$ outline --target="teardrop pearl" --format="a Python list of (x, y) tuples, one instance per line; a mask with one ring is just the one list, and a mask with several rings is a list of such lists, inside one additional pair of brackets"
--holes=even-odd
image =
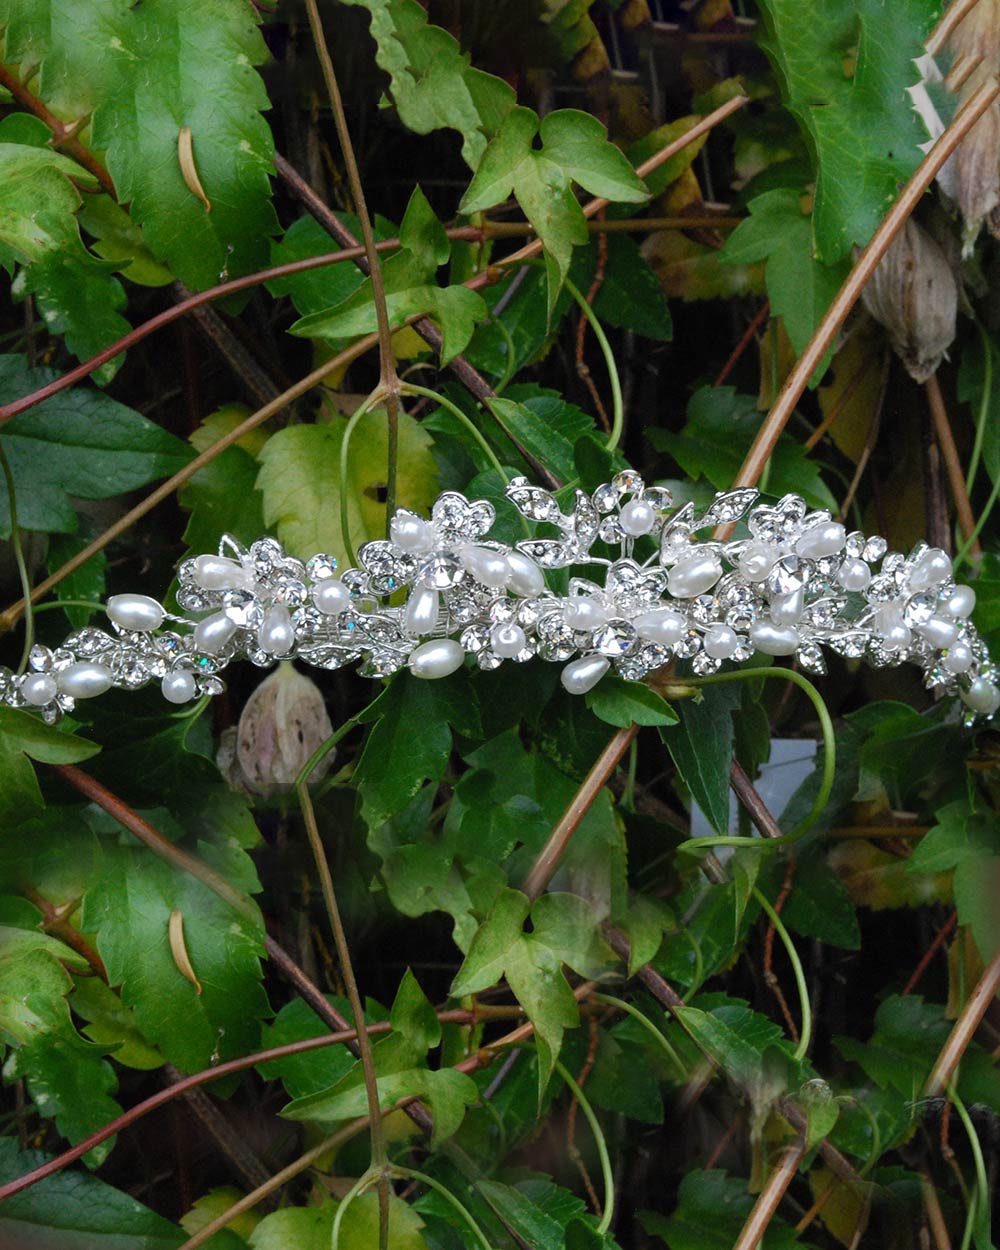
[(940, 616), (933, 616), (925, 624), (918, 626), (918, 633), (922, 636), (936, 649), (942, 650), (951, 647), (956, 641), (958, 637), (958, 626), (952, 621)]
[(294, 626), (288, 608), (283, 604), (275, 604), (266, 613), (257, 635), (258, 646), (272, 656), (287, 656), (293, 651), (296, 639)]
[(435, 535), (432, 526), (425, 520), (413, 514), (403, 512), (394, 516), (390, 524), (390, 538), (395, 545), (408, 552), (421, 552), (429, 550), (435, 545)]
[(523, 651), (527, 643), (525, 631), (514, 622), (506, 622), (495, 626), (490, 635), (490, 646), (492, 651), (503, 658), (514, 658)]
[(540, 568), (532, 559), (517, 551), (511, 551), (506, 556), (506, 561), (511, 571), (509, 587), (517, 595), (528, 598), (541, 594), (545, 587), (544, 577)]
[(48, 673), (33, 673), (25, 677), (20, 689), (21, 694), (27, 703), (32, 706), (44, 706), (49, 703), (55, 698), (58, 688), (56, 678)]
[(971, 615), (976, 603), (976, 591), (969, 585), (957, 585), (947, 598), (941, 609), (949, 616), (963, 619)]
[(410, 670), (414, 676), (424, 679), (436, 679), (445, 677), (455, 672), (462, 666), (465, 656), (464, 650), (457, 641), (450, 639), (438, 639), (421, 644), (411, 654), (408, 661)]
[(214, 655), (219, 653), (235, 634), (237, 627), (224, 613), (216, 613), (200, 621), (194, 628), (193, 637), (196, 650), (207, 655)]
[(570, 662), (563, 668), (560, 678), (562, 686), (571, 694), (582, 695), (593, 689), (608, 671), (611, 663), (607, 658), (597, 655), (583, 656)]
[(946, 552), (938, 548), (929, 548), (917, 559), (910, 572), (910, 586), (915, 591), (923, 590), (930, 586), (940, 584), (952, 575), (952, 561)]
[(619, 514), (619, 523), (625, 534), (634, 537), (639, 537), (650, 533), (656, 523), (656, 513), (653, 507), (646, 501), (640, 499), (631, 501), (622, 507)]
[(943, 667), (950, 673), (957, 675), (967, 672), (972, 665), (974, 660), (972, 649), (965, 642), (958, 642), (949, 648), (943, 659)]
[(786, 625), (793, 625), (797, 623), (803, 614), (805, 605), (804, 590), (800, 588), (790, 593), (776, 596), (771, 600), (770, 609), (770, 615), (775, 624)]
[(793, 626), (781, 626), (764, 621), (758, 621), (751, 627), (750, 638), (755, 648), (765, 654), (776, 656), (793, 654), (798, 648), (800, 641), (798, 632)]
[(488, 587), (498, 589), (506, 587), (513, 575), (504, 555), (484, 547), (470, 546), (461, 551), (460, 558), (463, 566), (472, 573), (475, 579)]
[(122, 629), (142, 632), (154, 630), (162, 624), (166, 612), (161, 604), (151, 597), (140, 594), (119, 594), (109, 598), (106, 609), (108, 617)]
[(196, 695), (196, 683), (193, 674), (186, 670), (177, 670), (164, 675), (161, 684), (161, 693), (168, 702), (175, 704), (180, 704), (190, 701)]
[(607, 623), (610, 614), (597, 600), (590, 596), (580, 595), (570, 600), (563, 608), (563, 618), (565, 622), (571, 629), (579, 631), (586, 631), (595, 629)]
[(665, 646), (671, 646), (678, 642), (686, 627), (686, 621), (682, 616), (668, 609), (653, 609), (639, 615), (633, 620), (638, 636), (648, 641), (659, 643)]
[(984, 677), (977, 677), (972, 682), (970, 688), (966, 691), (961, 692), (961, 698), (971, 709), (982, 714), (991, 715), (1000, 708), (1000, 691), (994, 684)]
[(248, 588), (253, 585), (253, 575), (238, 562), (227, 557), (208, 555), (203, 555), (196, 558), (194, 564), (193, 579), (202, 589), (211, 590), (238, 588)]
[(312, 600), (317, 610), (326, 615), (337, 615), (345, 610), (350, 602), (350, 593), (345, 585), (339, 579), (330, 578), (318, 582), (312, 590)]
[(703, 555), (697, 555), (686, 557), (673, 566), (668, 575), (668, 589), (671, 595), (678, 598), (693, 598), (709, 590), (721, 576), (722, 570), (720, 561), (716, 555), (710, 553)]
[(772, 568), (778, 557), (778, 553), (774, 548), (759, 542), (752, 542), (745, 547), (737, 562), (740, 572), (750, 581), (756, 583), (764, 580)]
[(880, 633), (883, 644), (887, 650), (893, 651), (902, 650), (909, 646), (912, 640), (911, 630), (905, 625), (901, 609), (895, 604), (889, 603), (883, 605), (876, 610), (874, 621), (875, 628)]
[(716, 623), (709, 627), (705, 634), (704, 641), (704, 650), (710, 657), (718, 659), (729, 659), (738, 646), (738, 638), (736, 632), (730, 626), (720, 623)]
[(405, 607), (403, 625), (405, 632), (412, 637), (419, 637), (433, 632), (437, 627), (440, 609), (440, 598), (438, 590), (428, 587), (419, 587), (412, 591)]
[(61, 693), (77, 699), (91, 698), (105, 693), (113, 685), (113, 673), (105, 666), (95, 662), (78, 661), (61, 670), (56, 675), (58, 688)]
[(795, 545), (795, 549), (798, 554), (810, 559), (818, 559), (839, 553), (844, 547), (846, 539), (846, 530), (842, 524), (835, 522), (817, 522), (805, 530), (800, 536)]
[(871, 581), (872, 576), (870, 567), (865, 561), (858, 559), (845, 559), (837, 575), (837, 580), (844, 589), (850, 592), (862, 592), (867, 588)]

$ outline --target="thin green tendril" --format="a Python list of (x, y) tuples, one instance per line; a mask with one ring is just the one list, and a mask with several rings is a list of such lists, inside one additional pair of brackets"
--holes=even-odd
[(34, 610), (31, 598), (32, 585), (24, 554), (22, 540), (17, 511), (16, 490), (12, 472), (2, 442), (0, 442), (0, 466), (7, 489), (10, 520), (10, 541), (19, 575), (24, 603), (24, 642), (21, 659), (17, 671), (18, 675), (24, 673), (27, 667), (29, 657), (34, 641)]
[(386, 396), (381, 387), (377, 387), (362, 403), (349, 419), (342, 438), (339, 459), (340, 523), (342, 542), (351, 565), (356, 565), (357, 559), (351, 542), (348, 509), (348, 466), (350, 442), (358, 422)]
[(971, 1147), (976, 1175), (976, 1186), (970, 1201), (960, 1250), (967, 1250), (977, 1232), (977, 1225), (982, 1223), (976, 1245), (992, 1245), (989, 1185), (985, 1162), (980, 1141), (968, 1112), (952, 1081), (948, 1087), (947, 1093), (963, 1124)]
[(683, 1080), (687, 1078), (687, 1072), (679, 1056), (665, 1036), (646, 1015), (624, 1000), (614, 996), (603, 993), (595, 993), (593, 996), (596, 1001), (612, 1006), (628, 1015), (650, 1033), (669, 1058), (680, 1074)]
[(564, 1080), (578, 1102), (594, 1136), (601, 1167), (605, 1193), (604, 1210), (596, 1231), (601, 1237), (609, 1230), (613, 1218), (615, 1197), (613, 1173), (604, 1135), (596, 1116), (589, 1102), (578, 1084), (559, 1060), (554, 1059), (554, 1068)]
[(612, 428), (607, 441), (606, 447), (609, 452), (617, 448), (622, 436), (624, 425), (624, 405), (620, 379), (613, 352), (604, 330), (589, 303), (568, 277), (564, 280), (566, 288), (573, 297), (592, 329), (603, 354), (611, 385), (613, 411)]
[(479, 1244), (486, 1250), (492, 1250), (490, 1243), (478, 1223), (469, 1211), (453, 1193), (433, 1177), (415, 1169), (393, 1166), (390, 1170), (394, 1178), (416, 1180), (432, 1189), (437, 1193), (456, 1210), (472, 1230)]
[(776, 931), (787, 953), (792, 966), (800, 1001), (801, 1019), (800, 1039), (793, 1054), (797, 1063), (804, 1058), (810, 1045), (812, 1027), (811, 1006), (803, 967), (793, 942), (778, 914), (762, 892), (755, 885), (752, 889), (752, 894), (770, 920)]

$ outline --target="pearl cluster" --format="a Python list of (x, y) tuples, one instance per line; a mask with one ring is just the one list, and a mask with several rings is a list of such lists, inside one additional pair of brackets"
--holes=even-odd
[[(626, 470), (593, 492), (550, 493), (516, 477), (506, 495), (525, 521), (549, 529), (511, 544), (489, 538), (497, 520), (494, 505), (449, 491), (439, 496), (428, 519), (401, 508), (392, 519), (388, 539), (369, 542), (359, 551), (359, 567), (339, 571), (336, 559), (320, 553), (305, 563), (288, 555), (274, 538), (263, 538), (246, 548), (227, 535), (215, 555), (201, 555), (180, 565), (176, 597), (180, 616), (144, 594), (116, 594), (105, 607), (113, 633), (92, 626), (73, 632), (59, 648), (34, 647), (26, 676), (0, 669), (0, 703), (38, 708), (49, 721), (114, 686), (132, 690), (158, 680), (165, 699), (176, 704), (222, 691), (221, 670), (239, 658), (264, 667), (291, 657), (328, 670), (358, 661), (362, 674), (380, 678), (407, 666), (419, 678), (445, 678), (472, 656), (482, 669), (537, 659), (563, 663), (562, 685), (573, 694), (589, 692), (610, 669), (635, 681), (675, 660), (702, 676), (757, 654), (791, 657), (810, 674), (825, 672), (824, 650), (879, 666), (913, 662), (925, 670), (927, 685), (959, 693), (970, 721), (1000, 709), (1000, 676), (969, 618), (976, 601), (972, 587), (955, 584), (950, 556), (921, 542), (909, 555), (888, 551), (885, 539), (854, 532), (794, 494), (766, 504), (752, 488), (720, 493), (703, 513), (690, 503), (675, 508), (669, 492)], [(740, 522), (743, 528), (733, 541), (715, 542), (706, 531)]]

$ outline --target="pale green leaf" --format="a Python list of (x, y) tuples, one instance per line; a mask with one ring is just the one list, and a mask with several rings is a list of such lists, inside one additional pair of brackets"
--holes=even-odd
[(91, 757), (100, 750), (99, 746), (47, 725), (30, 713), (0, 705), (0, 776), (3, 780), (0, 786), (0, 825), (9, 829), (39, 813), (43, 807), (43, 801), (31, 760), (47, 763), (74, 763)]

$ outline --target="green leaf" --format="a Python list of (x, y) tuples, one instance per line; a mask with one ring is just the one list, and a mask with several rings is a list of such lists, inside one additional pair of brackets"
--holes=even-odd
[[(21, 1250), (177, 1250), (185, 1236), (176, 1226), (144, 1206), (129, 1195), (82, 1171), (64, 1170), (6, 1200), (0, 1210), (0, 1243)], [(37, 1151), (18, 1152), (14, 1139), (0, 1137), (0, 1181), (9, 1182), (47, 1161), (49, 1156)]]
[[(370, 1250), (379, 1243), (379, 1199), (377, 1193), (365, 1193), (351, 1205), (341, 1224), (340, 1250)], [(390, 1195), (388, 1233), (390, 1250), (428, 1250), (428, 1244), (419, 1231), (424, 1227), (423, 1220), (408, 1202), (394, 1195)], [(274, 1246), (272, 1250), (289, 1250), (289, 1242)], [(295, 1250), (310, 1250), (294, 1242)], [(329, 1250), (329, 1238), (321, 1250)], [(254, 1242), (252, 1250), (262, 1250)]]
[(89, 194), (76, 216), (84, 230), (93, 236), (92, 249), (96, 255), (109, 262), (133, 284), (150, 287), (161, 287), (175, 280), (173, 273), (155, 258), (149, 248), (142, 230), (110, 196)]
[(587, 705), (596, 716), (607, 724), (626, 729), (634, 724), (642, 726), (667, 726), (678, 724), (678, 714), (657, 692), (644, 684), (615, 677), (607, 677), (586, 696)]
[(31, 713), (0, 705), (0, 777), (4, 778), (0, 791), (0, 826), (11, 828), (41, 811), (43, 807), (43, 801), (31, 760), (46, 763), (76, 763), (95, 755), (101, 748), (97, 745), (47, 725)]
[[(259, 959), (263, 952), (263, 924), (230, 907), (196, 879), (167, 864), (142, 847), (107, 847), (99, 862), (96, 877), (85, 898), (81, 923), (84, 931), (96, 933), (97, 948), (107, 968), (110, 985), (121, 987), (121, 1001), (131, 1008), (144, 1035), (173, 1065), (190, 1072), (258, 1048), (260, 1020), (269, 1011), (262, 987)], [(181, 912), (185, 949), (201, 986), (201, 993), (182, 974), (170, 946), (169, 925), (172, 912)]]
[[(71, 496), (104, 500), (179, 471), (191, 458), (191, 451), (184, 443), (132, 410), (96, 391), (76, 389), (65, 391), (6, 423), (0, 430), (0, 440), (9, 461), (17, 495), (19, 524), (25, 530), (75, 532), (78, 519)], [(47, 368), (31, 369), (22, 357), (0, 355), (0, 402), (11, 402), (53, 380), (58, 374)], [(10, 535), (10, 512), (6, 484), (0, 480), (0, 538)]]
[(134, 1012), (123, 1004), (121, 1000), (99, 977), (84, 975), (75, 978), (69, 1004), (74, 1013), (87, 1022), (83, 1030), (87, 1037), (111, 1051), (116, 1063), (141, 1071), (153, 1070), (164, 1065), (163, 1056), (145, 1040), (135, 1020)]
[[(257, 1225), (250, 1237), (250, 1250), (288, 1250), (293, 1247), (297, 1250), (330, 1250), (332, 1231), (337, 1205), (333, 1202), (324, 1202), (322, 1206), (292, 1207), (272, 1212)], [(346, 1242), (342, 1222), (341, 1244), (351, 1244)], [(350, 1209), (346, 1220), (350, 1220), (352, 1213)], [(377, 1245), (378, 1230), (376, 1226), (375, 1235)], [(390, 1221), (394, 1212), (390, 1210)]]
[[(340, 450), (348, 419), (337, 416), (326, 425), (293, 425), (275, 433), (261, 451), (257, 487), (262, 493), (265, 524), (276, 527), (278, 537), (290, 552), (303, 558), (325, 551), (337, 557), (343, 565), (349, 563), (340, 528)], [(384, 493), (387, 470), (387, 434), (385, 412), (373, 411), (361, 418), (352, 436), (348, 466), (348, 520), (355, 550), (368, 540), (385, 536), (385, 504), (379, 496)], [(412, 417), (399, 413), (398, 505), (422, 512), (428, 511), (437, 494), (436, 472), (428, 436)]]
[[(0, 25), (5, 27), (5, 57), (8, 64), (40, 67), (38, 93), (55, 114), (69, 118), (91, 116), (90, 146), (103, 153), (121, 203), (129, 203), (132, 219), (142, 226), (148, 247), (184, 282), (199, 289), (263, 267), (276, 222), (268, 198), (273, 159), (273, 139), (260, 110), (268, 108), (267, 94), (255, 67), (267, 57), (255, 9), (241, 0), (209, 0), (193, 6), (181, 0), (159, 0), (123, 7), (113, 0), (96, 0), (81, 10), (72, 0), (49, 0), (27, 5), (1, 0)], [(185, 182), (179, 158), (179, 136), (184, 127), (191, 131), (195, 167), (211, 211)]]
[[(82, 565), (60, 582), (60, 593), (66, 599), (88, 600), (99, 604), (106, 598), (106, 581), (107, 555), (103, 550), (96, 553)], [(49, 537), (46, 561), (49, 573), (53, 572), (75, 555), (96, 536), (96, 530), (90, 518), (82, 518), (81, 532), (74, 534), (54, 534)], [(64, 611), (71, 626), (75, 629), (81, 628), (89, 622), (94, 614), (94, 610), (80, 607), (66, 607)]]
[[(644, 257), (638, 243), (623, 234), (613, 233), (607, 236), (605, 275), (593, 303), (593, 311), (603, 324), (631, 331), (646, 338), (662, 342), (672, 341), (673, 327), (669, 304), (658, 279)], [(598, 246), (596, 242), (591, 245), (595, 250)]]
[[(352, 1069), (356, 1061), (354, 1055), (342, 1045), (334, 1045), (258, 1065), (264, 1080), (281, 1080), (290, 1097), (296, 1099), (319, 1092), (335, 1084)], [(261, 1046), (266, 1049), (326, 1035), (330, 1028), (304, 1000), (296, 998), (282, 1007), (274, 1021), (262, 1029)], [(351, 1019), (350, 1005), (346, 999), (327, 995), (327, 999), (347, 1020)], [(366, 1018), (372, 1023), (381, 1016), (366, 1010)]]
[(774, 64), (787, 106), (805, 132), (812, 148), (817, 172), (814, 226), (817, 257), (829, 265), (845, 258), (853, 245), (865, 245), (897, 195), (898, 187), (913, 173), (923, 155), (919, 147), (928, 137), (907, 92), (921, 77), (914, 61), (924, 53), (924, 41), (940, 12), (938, 0), (902, 0), (888, 8), (879, 0), (838, 0), (822, 9), (761, 0), (762, 45)]
[[(858, 950), (861, 946), (861, 935), (856, 912), (846, 888), (820, 850), (810, 848), (797, 855), (793, 887), (786, 900), (781, 914), (784, 922), (793, 931), (848, 950)], [(785, 868), (775, 865), (775, 876)], [(770, 898), (776, 893), (776, 889), (770, 892)]]
[[(639, 1212), (638, 1218), (646, 1232), (659, 1238), (672, 1250), (731, 1250), (754, 1203), (754, 1196), (748, 1192), (748, 1182), (719, 1170), (705, 1171), (695, 1169), (685, 1175), (679, 1187), (677, 1207), (669, 1218), (646, 1211)], [(800, 1242), (795, 1231), (780, 1217), (771, 1217), (760, 1245), (763, 1250), (803, 1250), (805, 1243)]]
[(508, 1230), (515, 1234), (521, 1243), (531, 1246), (533, 1250), (564, 1250), (565, 1238), (563, 1226), (516, 1188), (496, 1181), (482, 1180), (476, 1183), (476, 1188), (489, 1204)]
[[(198, 554), (215, 551), (221, 535), (228, 533), (248, 545), (265, 531), (261, 493), (256, 487), (259, 466), (255, 454), (265, 443), (263, 437), (254, 438), (251, 434), (246, 440), (229, 447), (195, 474), (178, 492), (179, 502), (190, 514), (183, 538), (191, 552)], [(199, 453), (221, 438), (250, 414), (239, 406), (228, 406), (207, 416), (190, 438)]]
[[(796, 355), (801, 355), (851, 266), (848, 259), (826, 265), (815, 256), (811, 217), (803, 212), (802, 194), (792, 189), (774, 189), (752, 199), (748, 206), (751, 215), (731, 234), (718, 258), (725, 263), (743, 265), (766, 260), (765, 279), (772, 312), (783, 319), (785, 329)], [(817, 368), (814, 382), (823, 374), (833, 349)]]
[(729, 831), (730, 791), (730, 774), (734, 749), (734, 732), (732, 714), (740, 704), (741, 694), (737, 683), (726, 683), (704, 688), (703, 698), (678, 701), (679, 722), (660, 731), (661, 735), (684, 783), (714, 829), (725, 836)]

